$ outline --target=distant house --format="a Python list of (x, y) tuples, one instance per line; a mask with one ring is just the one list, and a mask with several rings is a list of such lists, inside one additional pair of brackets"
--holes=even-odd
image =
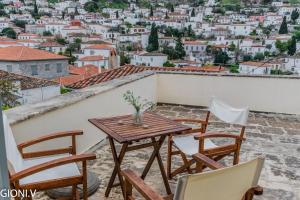
[[(101, 56), (107, 58), (108, 58), (108, 68), (112, 68), (119, 67), (120, 65), (120, 60), (119, 56), (118, 56), (115, 48), (110, 45), (104, 44), (96, 44), (85, 47), (83, 50), (83, 54), (82, 57), (91, 56)], [(80, 58), (81, 60), (81, 57)]]
[(51, 79), (68, 74), (68, 59), (67, 57), (51, 53), (47, 51), (35, 49), (23, 46), (9, 46), (11, 47), (0, 48), (0, 69), (8, 72), (20, 74), (27, 76), (33, 76), (42, 78)]
[(186, 55), (190, 55), (190, 54), (194, 57), (199, 57), (204, 54), (206, 53), (207, 43), (208, 42), (202, 41), (197, 40), (195, 41), (185, 41), (183, 42), (185, 51), (186, 53)]
[(65, 46), (60, 44), (56, 42), (43, 42), (45, 43), (41, 43), (39, 47), (44, 50), (46, 50), (50, 52), (56, 53), (63, 52), (67, 49), (66, 48)]
[(157, 52), (153, 52), (147, 53), (149, 52), (143, 53), (138, 53), (134, 55), (133, 54), (133, 59), (131, 59), (131, 64), (136, 65), (153, 66), (162, 67), (164, 63), (168, 60), (167, 55), (162, 53)]
[(273, 65), (269, 63), (262, 62), (258, 62), (248, 61), (247, 62), (243, 62), (239, 64), (239, 72), (242, 74), (255, 74), (257, 75), (270, 74), (272, 69), (273, 69)]
[(93, 56), (89, 56), (81, 57), (77, 62), (76, 60), (75, 64), (80, 67), (86, 65), (93, 65), (99, 67), (97, 68), (101, 68), (108, 69), (109, 67), (109, 59), (106, 57), (99, 55), (95, 55)]
[(300, 74), (300, 57), (298, 56), (290, 56), (292, 57), (287, 57), (282, 60), (284, 60), (283, 67), (285, 70), (290, 71), (296, 74)]
[(51, 81), (43, 79), (27, 76), (19, 75), (14, 73), (10, 73), (6, 71), (0, 70), (0, 79), (3, 80), (7, 80), (12, 82), (16, 87), (18, 91), (14, 94), (16, 96), (16, 100), (20, 103), (22, 104), (31, 103), (35, 103), (41, 101), (60, 95), (60, 86), (58, 83)]

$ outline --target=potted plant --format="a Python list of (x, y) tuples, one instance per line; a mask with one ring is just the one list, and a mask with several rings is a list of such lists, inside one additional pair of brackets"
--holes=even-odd
[(143, 112), (147, 109), (153, 106), (153, 103), (148, 101), (147, 99), (141, 99), (141, 97), (139, 96), (134, 96), (133, 92), (128, 90), (127, 92), (123, 94), (124, 100), (128, 103), (134, 107), (135, 111), (135, 112), (133, 115), (133, 124), (138, 125), (142, 125), (143, 121)]

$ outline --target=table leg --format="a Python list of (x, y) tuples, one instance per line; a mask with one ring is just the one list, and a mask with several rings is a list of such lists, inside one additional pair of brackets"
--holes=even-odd
[(159, 151), (166, 137), (167, 136), (161, 136), (159, 140), (157, 141), (156, 142), (155, 138), (151, 138), (151, 139), (153, 143), (154, 150), (143, 172), (141, 178), (144, 179), (149, 171), (150, 168), (153, 163), (154, 159), (157, 158), (158, 163), (161, 173), (164, 183), (168, 195), (171, 194), (172, 194), (169, 184), (168, 180), (164, 167)]
[(127, 143), (123, 144), (120, 152), (118, 157), (117, 153), (113, 139), (110, 137), (109, 136), (109, 141), (111, 148), (114, 161), (115, 165), (110, 179), (106, 190), (105, 193), (105, 197), (108, 197), (110, 193), (111, 189), (113, 186), (114, 180), (115, 182), (116, 175), (118, 175), (123, 195), (124, 197), (124, 188), (123, 179), (121, 175), (121, 171), (120, 166), (124, 157), (126, 150), (128, 146), (128, 144)]

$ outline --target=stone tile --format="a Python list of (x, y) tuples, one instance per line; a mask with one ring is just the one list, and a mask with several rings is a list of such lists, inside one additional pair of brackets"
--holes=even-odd
[[(242, 143), (240, 159), (242, 163), (258, 156), (265, 156), (265, 163), (259, 183), (264, 189), (263, 195), (259, 196), (255, 196), (254, 200), (300, 200), (300, 145), (300, 133), (299, 116), (270, 114), (262, 113), (250, 113), (249, 127), (246, 130), (246, 141)], [(88, 199), (94, 200), (98, 199), (111, 200), (123, 200), (120, 187), (113, 189), (109, 198), (103, 196), (113, 168), (113, 160), (109, 146), (106, 144), (95, 151), (97, 158), (95, 161), (88, 163), (88, 169), (96, 173), (102, 181), (100, 187), (96, 193)], [(156, 107), (154, 111), (157, 113), (170, 118), (181, 117), (187, 117), (203, 119), (206, 113), (206, 109), (181, 106), (165, 105), (163, 104)], [(141, 150), (128, 152), (121, 167), (124, 168), (129, 168), (140, 174), (147, 162), (152, 151), (152, 147)], [(154, 189), (164, 196), (165, 192), (158, 166), (155, 161), (145, 181)], [(238, 133), (240, 126), (230, 126), (221, 122), (213, 116), (210, 119), (211, 123), (208, 127), (208, 131), (229, 131)], [(167, 150), (167, 146), (165, 143), (160, 152), (164, 163), (166, 166)], [(173, 157), (172, 164), (174, 168), (179, 166), (183, 163), (179, 157)], [(229, 156), (220, 162), (228, 167), (232, 164), (232, 156)], [(44, 193), (40, 193), (34, 198), (41, 200), (50, 200)], [(232, 140), (222, 139), (214, 140), (215, 143), (220, 145), (224, 143), (233, 142)], [(173, 180), (169, 181), (173, 192), (177, 183), (178, 175)], [(116, 147), (119, 151), (120, 146)]]

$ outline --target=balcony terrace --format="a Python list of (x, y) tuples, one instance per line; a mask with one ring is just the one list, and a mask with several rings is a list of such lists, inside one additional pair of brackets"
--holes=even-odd
[[(75, 129), (84, 129), (84, 134), (78, 141), (79, 152), (92, 151), (97, 154), (97, 160), (89, 163), (88, 169), (96, 173), (102, 181), (100, 188), (90, 199), (104, 199), (104, 192), (112, 170), (113, 160), (109, 147), (106, 142), (104, 134), (88, 122), (88, 118), (113, 116), (131, 113), (131, 107), (123, 101), (122, 94), (131, 89), (134, 93), (158, 104), (154, 111), (159, 114), (171, 118), (181, 117), (202, 118), (211, 96), (216, 96), (234, 105), (240, 106), (247, 105), (251, 109), (249, 124), (246, 130), (246, 138), (241, 149), (241, 162), (246, 161), (263, 154), (266, 158), (265, 165), (260, 180), (260, 185), (264, 187), (264, 194), (254, 198), (270, 200), (279, 199), (296, 200), (300, 199), (300, 104), (300, 95), (296, 92), (299, 90), (300, 82), (299, 78), (293, 77), (223, 75), (219, 74), (161, 72), (145, 71), (140, 73), (113, 80), (73, 92), (47, 101), (32, 105), (24, 105), (5, 112), (11, 122), (15, 138), (18, 143), (50, 132)], [(137, 151), (129, 152), (124, 160), (123, 167), (128, 167), (138, 172), (142, 170), (148, 159), (150, 148)], [(151, 169), (146, 181), (157, 191), (165, 193), (158, 167), (156, 162)], [(213, 118), (208, 130), (235, 130), (237, 127), (227, 125)], [(55, 146), (68, 144), (67, 140), (60, 140), (36, 146), (32, 149), (47, 149)], [(114, 188), (109, 199), (122, 199), (120, 188)], [(162, 158), (166, 164), (166, 144), (161, 151)], [(39, 193), (34, 199), (50, 199), (42, 193)], [(169, 181), (174, 190), (176, 179)], [(174, 159), (174, 165), (180, 164), (180, 159)], [(232, 161), (230, 157), (223, 162), (228, 163)]]

